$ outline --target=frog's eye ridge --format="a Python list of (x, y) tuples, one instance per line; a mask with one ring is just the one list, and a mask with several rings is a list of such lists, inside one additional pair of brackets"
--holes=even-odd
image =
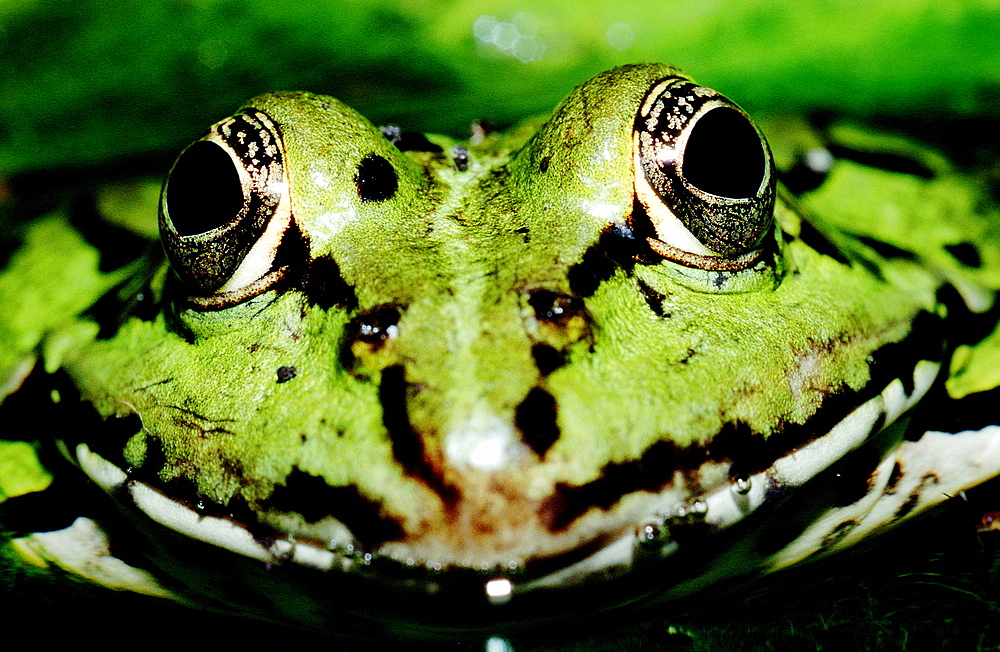
[(776, 178), (772, 158), (766, 141), (748, 116), (737, 106), (717, 92), (680, 77), (667, 77), (652, 84), (636, 115), (633, 136), (636, 199), (651, 227), (637, 231), (652, 231), (650, 243), (658, 254), (686, 265), (708, 269), (738, 269), (753, 264), (772, 225)]
[(163, 187), (160, 205), (160, 236), (172, 267), (193, 297), (206, 297), (228, 292), (230, 300), (246, 298), (271, 285), (263, 279), (273, 274), (282, 237), (290, 223), (281, 135), (275, 123), (264, 112), (249, 109), (214, 125), (206, 134), (183, 151), (175, 163)]

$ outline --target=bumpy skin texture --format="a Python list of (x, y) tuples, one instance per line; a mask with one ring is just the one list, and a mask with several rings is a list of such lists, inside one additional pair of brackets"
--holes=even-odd
[[(646, 64), (609, 71), (576, 89), (534, 134), (529, 125), (472, 145), (433, 135), (418, 149), (404, 148), (332, 97), (280, 92), (253, 99), (242, 111), (265, 116), (260, 134), (283, 167), (269, 179), (276, 234), (258, 274), (213, 293), (213, 282), (184, 284), (167, 266), (135, 261), (109, 274), (98, 272), (98, 258), (58, 216), (39, 223), (0, 280), (6, 368), (37, 356), (45, 371), (58, 372), (63, 404), (74, 390), (100, 427), (64, 435), (72, 452), (77, 441), (127, 473), (108, 488), (140, 482), (200, 512), (246, 524), (259, 542), (288, 539), (334, 552), (333, 573), (380, 559), (440, 573), (468, 569), (535, 582), (655, 523), (649, 537), (660, 555), (673, 541), (659, 530), (702, 498), (757, 477), (756, 506), (784, 487), (801, 484), (856, 444), (827, 444), (828, 452), (805, 456), (801, 472), (775, 471), (777, 460), (818, 441), (861, 404), (873, 407), (862, 429), (878, 429), (924, 390), (913, 373), (945, 358), (944, 316), (965, 307), (940, 302), (941, 287), (955, 285), (974, 311), (986, 311), (998, 286), (998, 249), (983, 225), (997, 216), (968, 181), (942, 168), (933, 180), (904, 178), (838, 162), (827, 184), (805, 199), (809, 216), (780, 191), (753, 262), (730, 269), (703, 269), (663, 253), (658, 213), (637, 195), (636, 116), (651, 86), (680, 72)], [(44, 316), (30, 302), (60, 288), (62, 273), (72, 274), (74, 286)], [(943, 245), (975, 241), (981, 263), (975, 270), (948, 255)], [(731, 525), (738, 517), (713, 518), (712, 507), (694, 518), (710, 531)], [(72, 272), (62, 272), (45, 248), (58, 237)], [(954, 204), (968, 217), (934, 232)], [(116, 308), (98, 313), (83, 308), (113, 295)], [(892, 406), (882, 393), (894, 378), (903, 396)], [(569, 585), (591, 577), (570, 571), (553, 581)], [(894, 244), (896, 256), (872, 245), (873, 240)], [(628, 565), (628, 553), (610, 567)]]

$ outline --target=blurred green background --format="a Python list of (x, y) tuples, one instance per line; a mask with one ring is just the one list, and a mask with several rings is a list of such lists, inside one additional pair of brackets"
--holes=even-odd
[[(465, 136), (472, 121), (485, 119), (500, 127), (553, 107), (571, 88), (604, 69), (629, 62), (660, 61), (679, 66), (699, 81), (720, 90), (755, 115), (833, 113), (899, 125), (973, 124), (994, 130), (982, 136), (996, 142), (1000, 115), (1000, 1), (666, 0), (641, 2), (580, 0), (455, 0), (438, 2), (391, 0), (76, 0), (3, 0), (0, 4), (0, 197), (19, 193), (17, 179), (30, 178), (33, 193), (48, 192), (64, 178), (88, 179), (91, 168), (161, 173), (183, 145), (252, 96), (275, 89), (303, 89), (335, 95), (378, 123)], [(597, 642), (576, 641), (573, 632), (551, 632), (547, 648), (627, 650), (804, 649), (999, 649), (997, 533), (978, 537), (969, 525), (973, 515), (959, 503), (940, 518), (895, 533), (871, 550), (779, 578), (760, 594), (707, 596), (647, 626), (612, 630)], [(198, 647), (239, 645), (279, 649), (330, 645), (314, 636), (99, 591), (70, 591), (40, 578), (13, 575), (2, 579), (11, 590), (0, 597), (0, 626), (57, 644), (109, 649), (166, 644)], [(471, 642), (432, 649), (484, 650), (484, 641)], [(977, 130), (964, 128), (960, 146), (976, 147)], [(675, 624), (693, 633), (670, 633)]]
[(77, 0), (6, 0), (0, 4), (0, 175), (174, 150), (254, 95), (277, 89), (303, 89), (337, 96), (376, 122), (463, 136), (472, 120), (487, 119), (501, 127), (533, 113), (547, 111), (574, 86), (604, 69), (628, 62), (657, 61), (673, 64), (734, 99), (752, 113), (833, 109), (854, 114), (915, 118), (1000, 116), (1000, 2), (996, 0), (937, 1), (731, 0), (588, 1), (558, 0), (288, 0)]

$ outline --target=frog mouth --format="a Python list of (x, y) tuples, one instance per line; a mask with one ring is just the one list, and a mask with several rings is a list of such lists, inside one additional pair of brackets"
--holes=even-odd
[[(206, 514), (195, 506), (172, 497), (154, 485), (135, 478), (82, 443), (76, 445), (76, 460), (87, 475), (106, 491), (160, 525), (185, 536), (272, 566), (296, 567), (376, 579), (375, 584), (396, 581), (427, 594), (440, 594), (459, 584), (461, 593), (469, 594), (469, 586), (477, 586), (480, 602), (500, 604), (540, 589), (575, 588), (593, 584), (595, 579), (641, 581), (632, 571), (651, 560), (657, 562), (700, 546), (707, 540), (702, 534), (726, 531), (788, 489), (799, 486), (870, 439), (870, 434), (898, 417), (924, 393), (936, 375), (938, 364), (923, 362), (914, 370), (912, 392), (907, 392), (899, 379), (891, 381), (879, 394), (858, 406), (825, 434), (774, 461), (769, 467), (730, 485), (711, 489), (672, 509), (655, 509), (629, 526), (597, 531), (561, 551), (524, 560), (523, 564), (448, 565), (407, 555), (405, 546), (370, 552), (361, 547), (344, 524), (323, 531), (334, 533), (321, 542), (318, 537), (293, 536), (270, 524), (242, 522), (231, 516)], [(678, 581), (691, 574), (682, 570), (673, 571)], [(887, 483), (888, 472), (882, 469), (880, 485)]]

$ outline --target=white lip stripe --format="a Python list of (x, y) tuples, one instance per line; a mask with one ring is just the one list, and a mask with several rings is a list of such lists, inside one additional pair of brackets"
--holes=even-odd
[(245, 527), (229, 519), (202, 515), (185, 505), (169, 498), (158, 490), (143, 482), (129, 480), (122, 470), (81, 443), (76, 448), (77, 459), (83, 471), (97, 484), (110, 493), (124, 486), (137, 507), (154, 521), (168, 528), (197, 540), (223, 548), (244, 556), (270, 563), (278, 563), (286, 560), (327, 571), (334, 566), (337, 556), (332, 552), (307, 543), (279, 539), (266, 546), (257, 541)]

